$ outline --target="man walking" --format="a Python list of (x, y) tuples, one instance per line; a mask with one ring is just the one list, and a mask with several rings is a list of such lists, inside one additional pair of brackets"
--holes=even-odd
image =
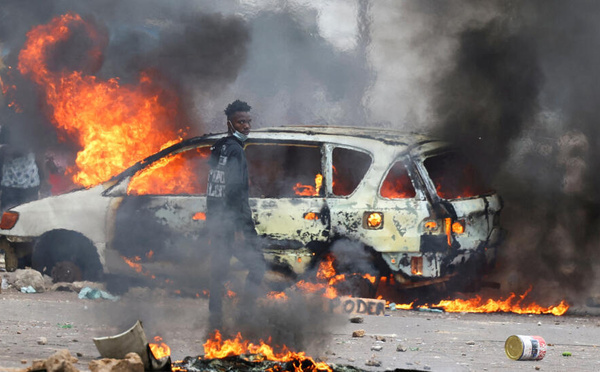
[(245, 102), (237, 100), (226, 107), (228, 135), (215, 143), (211, 148), (210, 168), (207, 189), (207, 226), (209, 230), (211, 249), (211, 272), (209, 305), (210, 317), (209, 321), (210, 331), (222, 329), (223, 315), (222, 309), (224, 289), (224, 285), (228, 278), (229, 262), (233, 255), (249, 269), (245, 291), (242, 295), (242, 301), (246, 302), (255, 299), (265, 271), (264, 257), (257, 247), (257, 236), (248, 200), (248, 173), (243, 144), (247, 139), (251, 128), (250, 106)]

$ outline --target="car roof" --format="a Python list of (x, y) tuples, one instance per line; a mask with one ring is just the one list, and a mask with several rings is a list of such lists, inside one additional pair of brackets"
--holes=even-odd
[[(411, 132), (404, 132), (389, 128), (371, 127), (325, 126), (315, 125), (313, 126), (301, 125), (257, 128), (252, 130), (251, 139), (266, 139), (272, 134), (276, 140), (284, 137), (287, 139), (304, 141), (308, 140), (341, 142), (345, 142), (344, 139), (368, 139), (394, 146), (400, 146), (409, 149), (433, 142), (439, 141), (427, 135)], [(218, 133), (211, 133), (186, 139), (160, 151), (135, 164), (115, 177), (119, 178), (133, 174), (146, 164), (177, 150), (207, 140), (218, 139), (228, 134), (224, 132)]]
[(348, 137), (367, 138), (385, 142), (393, 142), (410, 146), (425, 141), (431, 141), (433, 138), (417, 133), (400, 131), (388, 128), (364, 127), (332, 126), (291, 126), (273, 127), (254, 129), (253, 132), (280, 133), (293, 133), (309, 135), (320, 135), (342, 137)]

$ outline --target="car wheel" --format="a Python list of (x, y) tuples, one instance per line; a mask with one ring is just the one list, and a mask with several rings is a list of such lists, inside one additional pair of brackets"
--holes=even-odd
[(65, 230), (53, 230), (42, 235), (35, 244), (32, 255), (32, 268), (52, 277), (55, 282), (65, 280), (71, 281), (79, 279), (94, 281), (100, 280), (102, 273), (102, 266), (96, 249), (92, 242), (82, 234), (76, 232)]

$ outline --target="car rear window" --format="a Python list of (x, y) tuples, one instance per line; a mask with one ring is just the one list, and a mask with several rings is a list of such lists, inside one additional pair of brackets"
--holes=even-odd
[(275, 144), (269, 143), (267, 144), (248, 144), (245, 149), (248, 165), (249, 179), (249, 192), (251, 197), (272, 198), (299, 197), (316, 197), (324, 194), (323, 181), (321, 167), (321, 155), (320, 146), (316, 145), (283, 144), (279, 143)]
[(390, 169), (384, 181), (380, 190), (380, 195), (385, 198), (392, 199), (412, 198), (416, 196), (416, 192), (405, 165), (403, 161), (397, 161)]
[(207, 177), (210, 167), (208, 164), (210, 153), (210, 146), (203, 146), (172, 155), (169, 155), (154, 162), (136, 173), (132, 178), (128, 186), (127, 195), (176, 195), (180, 194), (191, 195), (206, 195)]
[(372, 162), (371, 156), (366, 153), (350, 149), (337, 147), (332, 151), (333, 176), (333, 180), (332, 184), (333, 194), (339, 196), (346, 196), (352, 194), (364, 177)]
[(466, 198), (489, 193), (493, 191), (484, 183), (476, 169), (465, 157), (457, 153), (448, 153), (427, 158), (424, 162), (425, 167), (434, 184), (438, 194), (441, 198), (450, 199)]

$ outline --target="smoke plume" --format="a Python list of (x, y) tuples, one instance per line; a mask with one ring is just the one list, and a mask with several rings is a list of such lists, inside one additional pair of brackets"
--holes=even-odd
[[(403, 8), (419, 21), (439, 25), (435, 30), (414, 29), (413, 40), (423, 44), (417, 49), (423, 59), (438, 62), (434, 81), (418, 86), (428, 95), (431, 115), (420, 115), (422, 129), (434, 122), (433, 132), (465, 151), (503, 198), (505, 207), (501, 220), (509, 235), (502, 248), (497, 275), (508, 290), (522, 291), (532, 284), (539, 297), (582, 299), (596, 288), (598, 268), (592, 263), (598, 244), (598, 200), (594, 192), (600, 186), (594, 169), (598, 150), (598, 127), (596, 123), (597, 67), (600, 61), (600, 54), (594, 46), (598, 40), (598, 25), (590, 16), (599, 12), (600, 6), (592, 1), (559, 2), (533, 1), (522, 3), (461, 1), (441, 6), (435, 1), (423, 1)], [(435, 51), (427, 52), (427, 46), (434, 46), (446, 39), (446, 54), (441, 57)]]

